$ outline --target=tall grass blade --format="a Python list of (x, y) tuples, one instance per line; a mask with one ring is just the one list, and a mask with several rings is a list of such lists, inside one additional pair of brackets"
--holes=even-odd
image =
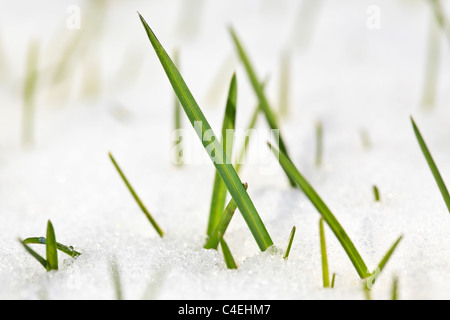
[[(264, 252), (273, 243), (254, 205), (244, 187), (237, 173), (227, 157), (222, 146), (218, 141), (215, 135), (197, 103), (192, 95), (185, 82), (170, 58), (143, 17), (139, 13), (139, 16), (151, 43), (162, 65), (173, 88), (179, 99), (181, 104), (193, 127), (197, 129), (199, 124), (201, 129), (196, 131), (204, 147), (207, 151), (212, 161), (236, 203), (260, 249)], [(215, 150), (214, 155), (207, 150)]]
[[(220, 219), (215, 228), (209, 237), (204, 247), (206, 249), (217, 249), (219, 242), (219, 234), (224, 235), (232, 219), (237, 208), (237, 205), (233, 198), (231, 199), (221, 216)], [(244, 186), (247, 191), (248, 185), (249, 184), (245, 183)]]
[[(232, 156), (233, 140), (233, 135), (228, 133), (234, 133), (236, 118), (237, 88), (236, 73), (232, 77), (229, 90), (222, 127), (222, 146), (229, 160)], [(216, 171), (215, 176), (208, 224), (207, 235), (210, 236), (212, 232), (217, 225), (225, 207), (227, 192), (227, 188), (222, 179), (218, 171)]]
[(289, 238), (288, 246), (287, 246), (284, 257), (282, 257), (286, 260), (288, 259), (292, 245), (296, 230), (296, 227), (294, 226), (291, 231)]
[(226, 265), (228, 269), (236, 269), (238, 268), (236, 263), (227, 244), (224, 239), (222, 235), (223, 234), (219, 234), (219, 239), (222, 250), (222, 251)]
[(131, 185), (121, 169), (117, 163), (115, 159), (111, 153), (109, 153), (109, 156), (113, 164), (130, 192), (140, 208), (155, 229), (161, 238), (162, 236), (163, 238), (164, 233), (141, 200)]
[(285, 154), (278, 150), (270, 144), (269, 145), (286, 173), (295, 181), (318, 211), (340, 242), (355, 268), (359, 276), (363, 279), (367, 278), (370, 274), (365, 263), (349, 237), (338, 221), (327, 206), (306, 179), (301, 174), (292, 162)]
[[(70, 256), (75, 258), (82, 254), (81, 253), (76, 251), (71, 247), (62, 244), (57, 242), (56, 245), (57, 245), (57, 249), (66, 254)], [(24, 240), (23, 239), (23, 243), (28, 244), (41, 244), (46, 245), (46, 238), (44, 237), (31, 237)]]
[(328, 265), (328, 260), (327, 253), (325, 236), (324, 227), (324, 221), (322, 217), (319, 222), (320, 242), (321, 251), (322, 263), (323, 286), (325, 288), (329, 288), (330, 286), (329, 270)]
[(46, 249), (47, 271), (54, 270), (58, 270), (58, 264), (57, 247), (55, 234), (53, 226), (50, 220), (49, 220), (47, 225), (46, 248)]
[(23, 245), (27, 252), (29, 252), (46, 270), (47, 268), (47, 261), (30, 247), (25, 243), (23, 241), (19, 239), (20, 243)]
[[(235, 46), (247, 72), (247, 74), (254, 90), (258, 98), (259, 104), (264, 113), (269, 126), (273, 130), (280, 130), (275, 114), (274, 114), (266, 97), (264, 91), (245, 50), (242, 45), (234, 30), (230, 27), (230, 33), (235, 45)], [(286, 147), (281, 134), (280, 132), (279, 137), (279, 148), (284, 154), (288, 155)], [(291, 186), (295, 187), (296, 186), (295, 182), (289, 179)]]
[(430, 168), (433, 175), (439, 188), (446, 205), (450, 212), (450, 195), (446, 186), (435, 163), (429, 150), (416, 124), (413, 118), (411, 116), (411, 121), (417, 139), (421, 149)]

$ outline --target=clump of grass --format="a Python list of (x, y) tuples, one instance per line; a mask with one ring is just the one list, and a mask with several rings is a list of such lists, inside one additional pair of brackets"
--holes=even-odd
[[(249, 79), (255, 93), (257, 97), (261, 108), (265, 115), (265, 117), (270, 128), (279, 132), (280, 130), (277, 119), (271, 108), (260, 81), (257, 76), (255, 70), (234, 29), (230, 28), (230, 33), (241, 60), (246, 70)], [(288, 155), (286, 147), (283, 139), (281, 133), (279, 133), (279, 148), (284, 154)], [(292, 187), (296, 186), (295, 182), (289, 178), (290, 183)]]
[(139, 13), (139, 16), (150, 41), (182, 106), (194, 129), (196, 123), (201, 125), (201, 130), (196, 130), (199, 137), (203, 145), (206, 150), (215, 150), (214, 154), (208, 152), (211, 159), (232, 197), (235, 201), (241, 213), (261, 251), (265, 251), (269, 246), (273, 245), (272, 240), (263, 223), (254, 205), (244, 187), (236, 171), (230, 162), (222, 146), (215, 135), (203, 113), (176, 67), (143, 17)]
[(384, 257), (374, 272), (370, 272), (367, 266), (351, 240), (341, 225), (321, 198), (310, 184), (298, 170), (288, 157), (274, 147), (269, 142), (269, 147), (271, 148), (283, 169), (298, 185), (303, 191), (308, 198), (315, 207), (325, 222), (326, 222), (337, 238), (346, 252), (354, 267), (361, 279), (366, 279), (381, 271), (389, 260), (402, 238), (402, 236), (397, 240)]
[(296, 228), (294, 225), (289, 236), (289, 239), (288, 244), (286, 249), (285, 254), (283, 258), (286, 260), (288, 259), (292, 245), (296, 230)]
[[(236, 76), (235, 73), (232, 77), (229, 90), (222, 127), (222, 146), (229, 160), (232, 156), (233, 140), (233, 136), (228, 134), (230, 132), (234, 132), (236, 119), (237, 88), (237, 83)], [(212, 232), (218, 223), (225, 207), (227, 192), (227, 188), (218, 171), (216, 171), (212, 196), (209, 219), (207, 231), (207, 235), (210, 236)]]
[(109, 157), (128, 189), (140, 208), (159, 235), (162, 238), (164, 234), (162, 230), (150, 213), (137, 194), (134, 189), (131, 185), (121, 169), (115, 159), (111, 153), (109, 153)]
[(237, 269), (238, 267), (227, 244), (223, 237), (223, 235), (219, 233), (219, 239), (222, 251), (226, 265), (228, 269)]
[[(73, 250), (73, 248), (57, 243), (54, 229), (52, 224), (50, 220), (48, 220), (47, 227), (46, 238), (41, 237), (39, 238), (28, 238), (24, 240), (19, 240), (26, 250), (28, 252), (47, 270), (47, 272), (54, 270), (58, 270), (58, 260), (57, 249), (73, 257), (76, 257), (80, 255), (80, 253)], [(28, 244), (32, 244), (37, 243), (46, 245), (46, 259), (45, 259), (32, 249)]]
[(443, 180), (435, 162), (416, 124), (412, 116), (411, 118), (412, 126), (421, 149), (429, 166), (438, 186), (443, 198), (448, 209), (450, 212), (450, 195), (446, 186)]
[(375, 185), (373, 185), (372, 190), (373, 188), (374, 198), (376, 202), (380, 202), (381, 200), (380, 193), (378, 187)]
[(35, 42), (31, 42), (29, 45), (27, 58), (26, 69), (26, 73), (24, 86), (23, 91), (23, 100), (24, 104), (23, 109), (23, 133), (22, 140), (24, 145), (29, 145), (33, 143), (34, 120), (35, 116), (35, 103), (36, 89), (38, 81), (38, 71), (39, 49), (39, 45)]

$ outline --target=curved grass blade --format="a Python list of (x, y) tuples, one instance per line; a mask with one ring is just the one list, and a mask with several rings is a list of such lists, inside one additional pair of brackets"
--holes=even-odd
[(288, 157), (283, 153), (275, 148), (269, 143), (269, 145), (286, 173), (295, 181), (318, 211), (340, 242), (347, 254), (361, 279), (367, 278), (370, 274), (365, 263), (349, 237), (338, 221), (327, 206), (306, 179), (301, 174)]
[[(233, 133), (235, 128), (237, 95), (237, 87), (236, 74), (234, 74), (231, 79), (227, 101), (222, 127), (222, 146), (229, 160), (232, 156), (233, 140), (233, 135), (229, 135), (230, 132)], [(210, 236), (219, 221), (225, 207), (227, 192), (227, 188), (217, 170), (215, 174), (214, 184), (211, 203), (207, 233)]]
[[(272, 110), (266, 97), (262, 86), (260, 82), (248, 57), (248, 56), (234, 30), (230, 28), (230, 32), (239, 55), (244, 65), (253, 88), (258, 98), (259, 104), (264, 113), (269, 126), (273, 130), (279, 130), (278, 120), (276, 119), (275, 115)], [(281, 135), (279, 133), (279, 148), (286, 156), (288, 155), (286, 147)], [(296, 186), (295, 182), (289, 178), (290, 183), (292, 187)]]
[(289, 238), (289, 240), (287, 248), (285, 252), (284, 258), (285, 260), (288, 259), (292, 245), (296, 230), (296, 227), (294, 226), (291, 231)]
[(56, 239), (54, 229), (52, 224), (50, 220), (49, 219), (47, 226), (46, 256), (47, 264), (47, 269), (48, 271), (53, 270), (58, 270), (58, 261), (57, 250)]
[(27, 252), (29, 252), (46, 270), (47, 268), (47, 261), (30, 247), (25, 243), (23, 241), (19, 239), (20, 243), (23, 245)]
[(450, 211), (450, 195), (446, 186), (433, 159), (431, 154), (418, 128), (413, 118), (411, 116), (411, 120), (415, 134), (421, 149), (431, 170), (434, 177), (439, 188), (443, 198), (449, 211)]
[(321, 253), (322, 261), (322, 266), (323, 286), (325, 288), (329, 288), (330, 286), (329, 272), (326, 245), (325, 235), (324, 230), (324, 220), (322, 217), (319, 222), (320, 240)]
[[(235, 212), (237, 208), (237, 203), (232, 198), (222, 214), (218, 223), (215, 228), (211, 234), (204, 247), (206, 249), (217, 249), (219, 242), (219, 234), (224, 235)], [(247, 191), (248, 185), (249, 184), (245, 183), (244, 186)]]
[[(76, 251), (71, 247), (62, 244), (57, 242), (56, 245), (57, 245), (57, 249), (66, 254), (70, 256), (75, 258), (82, 254), (81, 253)], [(24, 240), (23, 239), (23, 243), (28, 244), (41, 244), (46, 245), (46, 238), (44, 237), (31, 237)]]
[(227, 244), (224, 239), (222, 235), (223, 234), (219, 234), (219, 239), (222, 250), (226, 265), (228, 269), (236, 269), (238, 268), (236, 263)]
[(162, 230), (151, 215), (131, 185), (121, 169), (120, 168), (115, 159), (111, 153), (109, 153), (109, 156), (112, 162), (122, 179), (126, 185), (128, 189), (139, 206), (159, 235), (161, 237), (163, 237), (163, 233), (164, 234)]
[(139, 16), (151, 43), (184, 110), (194, 128), (201, 127), (196, 131), (203, 145), (206, 150), (215, 150), (214, 155), (210, 152), (208, 152), (211, 159), (237, 205), (252, 234), (260, 249), (264, 252), (273, 243), (262, 221), (233, 166), (227, 158), (222, 146), (218, 141), (203, 113), (176, 67), (143, 17), (139, 13)]

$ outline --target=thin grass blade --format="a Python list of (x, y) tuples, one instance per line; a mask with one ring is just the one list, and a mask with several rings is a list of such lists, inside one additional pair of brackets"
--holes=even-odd
[(294, 225), (293, 227), (290, 234), (289, 239), (288, 245), (285, 252), (284, 259), (288, 259), (292, 245), (296, 230), (296, 228)]
[(25, 243), (23, 241), (19, 239), (20, 243), (23, 245), (27, 252), (31, 254), (46, 270), (47, 268), (47, 261), (30, 247)]
[(164, 233), (141, 200), (131, 185), (121, 169), (115, 159), (111, 153), (109, 153), (109, 156), (113, 164), (130, 192), (140, 208), (155, 229), (161, 238), (162, 236), (163, 238)]
[[(224, 235), (232, 219), (237, 208), (237, 205), (233, 198), (231, 199), (222, 214), (218, 223), (208, 239), (204, 247), (206, 249), (217, 249), (219, 242), (219, 234)], [(249, 184), (245, 183), (244, 186), (247, 191), (248, 185)]]
[(238, 268), (236, 263), (227, 244), (224, 239), (222, 235), (223, 234), (219, 234), (220, 246), (221, 244), (222, 251), (226, 265), (228, 269), (236, 269)]
[(29, 47), (27, 57), (26, 73), (24, 86), (23, 91), (23, 99), (24, 103), (23, 108), (23, 134), (22, 139), (24, 145), (29, 145), (33, 143), (33, 136), (35, 116), (35, 101), (36, 91), (38, 80), (38, 71), (39, 49), (39, 44), (32, 42)]
[[(182, 108), (179, 101), (177, 96), (175, 94), (174, 99), (174, 128), (177, 132), (178, 131), (182, 129)], [(179, 158), (177, 158), (175, 163), (178, 167), (183, 165), (183, 150), (182, 148), (181, 141), (175, 141), (175, 147), (179, 149)], [(173, 56), (174, 58), (174, 63), (179, 69), (180, 63), (179, 54), (179, 50), (174, 50)], [(182, 139), (182, 137), (179, 138)]]
[(385, 255), (378, 265), (378, 272), (381, 272), (384, 268), (394, 252), (398, 245), (401, 241), (403, 238), (403, 236), (400, 236), (395, 242)]
[(331, 288), (334, 288), (335, 287), (335, 283), (336, 273), (333, 273), (331, 283)]
[(392, 288), (391, 299), (391, 300), (396, 301), (398, 300), (398, 285), (399, 281), (397, 276), (395, 276), (393, 280)]
[(359, 276), (363, 279), (367, 278), (370, 274), (366, 265), (353, 243), (341, 225), (321, 198), (309, 183), (302, 175), (291, 161), (285, 154), (278, 150), (270, 144), (269, 145), (286, 173), (295, 181), (318, 211), (335, 235), (343, 247), (355, 268)]
[[(232, 156), (233, 140), (233, 135), (229, 135), (230, 132), (234, 134), (236, 118), (237, 88), (236, 73), (232, 77), (229, 90), (222, 127), (222, 145), (229, 160)], [(227, 192), (227, 188), (218, 171), (216, 171), (215, 176), (208, 224), (207, 233), (209, 237), (217, 225), (224, 210), (226, 201)]]
[[(254, 205), (244, 187), (236, 171), (226, 155), (222, 145), (218, 141), (208, 122), (182, 77), (170, 58), (143, 17), (139, 13), (139, 16), (151, 43), (183, 108), (193, 127), (197, 129), (196, 131), (203, 145), (224, 182), (237, 205), (253, 236), (259, 247), (263, 251), (273, 244), (272, 240), (263, 223)], [(209, 150), (215, 150), (213, 155)]]
[[(269, 126), (272, 130), (280, 130), (277, 119), (271, 108), (267, 98), (266, 97), (263, 88), (249, 59), (247, 54), (242, 45), (235, 31), (230, 27), (230, 33), (235, 45), (235, 46), (247, 72), (247, 74), (254, 90), (258, 98), (259, 104), (265, 115), (267, 122)], [(280, 132), (279, 137), (279, 148), (287, 157), (288, 155), (287, 150), (281, 134)], [(295, 182), (289, 179), (291, 186), (294, 187), (296, 186)]]
[(323, 288), (329, 288), (330, 286), (329, 270), (328, 265), (328, 260), (327, 253), (325, 236), (324, 229), (324, 221), (322, 217), (319, 222), (320, 240), (321, 253), (322, 263)]
[(450, 213), (450, 195), (446, 186), (437, 167), (429, 150), (416, 124), (413, 118), (411, 116), (411, 120), (415, 134), (421, 149), (430, 168), (434, 177), (439, 188), (443, 198)]
[(47, 271), (54, 270), (58, 270), (58, 264), (57, 247), (55, 234), (53, 226), (50, 220), (49, 220), (47, 225), (46, 248), (46, 249)]
[(316, 123), (316, 147), (315, 164), (318, 168), (319, 167), (322, 165), (323, 153), (323, 127), (321, 122), (320, 121)]
[[(57, 249), (66, 254), (70, 256), (75, 258), (82, 254), (81, 253), (74, 250), (72, 246), (67, 246), (57, 242), (56, 245), (57, 245)], [(24, 240), (23, 241), (24, 243), (29, 244), (41, 244), (46, 245), (46, 238), (44, 237), (31, 237)]]
[(375, 185), (373, 185), (373, 188), (374, 198), (376, 202), (380, 202), (381, 200), (380, 193), (378, 187)]
[(115, 256), (110, 260), (111, 276), (113, 281), (115, 292), (116, 300), (123, 300), (122, 286), (120, 278), (120, 274), (119, 267), (117, 262), (117, 258)]

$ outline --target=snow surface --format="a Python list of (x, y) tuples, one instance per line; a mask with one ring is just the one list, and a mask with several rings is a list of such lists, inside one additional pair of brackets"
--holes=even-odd
[[(92, 34), (86, 55), (75, 58), (80, 62), (73, 81), (61, 89), (50, 85), (45, 80), (67, 39), (79, 30), (68, 30), (65, 25), (69, 5), (81, 6), (81, 31), (88, 21), (87, 3), (75, 0), (13, 1), (0, 0), (0, 24), (0, 90), (0, 299), (115, 299), (110, 260), (116, 257), (125, 299), (364, 299), (361, 280), (330, 229), (326, 229), (330, 273), (336, 272), (336, 289), (323, 289), (318, 229), (319, 215), (301, 191), (290, 189), (282, 171), (271, 154), (243, 167), (241, 178), (249, 183), (249, 193), (276, 246), (261, 253), (240, 214), (236, 214), (225, 236), (240, 269), (227, 271), (221, 252), (203, 249), (215, 167), (205, 157), (179, 169), (171, 163), (173, 93), (135, 12), (141, 12), (169, 52), (179, 47), (183, 75), (216, 132), (220, 130), (227, 86), (232, 72), (237, 71), (239, 91), (237, 127), (244, 130), (256, 101), (244, 71), (236, 58), (227, 27), (234, 26), (249, 52), (261, 78), (269, 76), (267, 92), (276, 107), (280, 56), (288, 46), (292, 51), (291, 113), (280, 125), (293, 161), (314, 186), (346, 230), (370, 268), (374, 268), (400, 234), (405, 237), (372, 290), (374, 299), (389, 299), (393, 277), (398, 275), (400, 299), (450, 299), (449, 214), (412, 131), (409, 115), (413, 115), (428, 144), (444, 179), (450, 181), (449, 73), (448, 44), (443, 40), (437, 102), (433, 111), (424, 111), (421, 105), (431, 11), (425, 0), (357, 0), (323, 1), (313, 24), (299, 22), (306, 29), (310, 24), (309, 41), (295, 26), (301, 3), (289, 0), (206, 0), (200, 13), (186, 12), (181, 1), (108, 1), (102, 33)], [(41, 43), (39, 93), (36, 104), (35, 144), (26, 148), (21, 145), (22, 88), (27, 47), (31, 38)], [(22, 247), (17, 239), (44, 235), (48, 218), (53, 222), (58, 242), (73, 246), (83, 254), (75, 260), (60, 253), (60, 271), (47, 273)], [(108, 158), (108, 151), (112, 152), (148, 208), (166, 233), (164, 239), (159, 238), (135, 203)], [(315, 139), (314, 126), (318, 119), (324, 123), (324, 158), (322, 168), (314, 167)], [(381, 30), (370, 30), (366, 25), (370, 4), (381, 8)], [(93, 97), (82, 96), (80, 83), (99, 78), (100, 90)], [(298, 229), (288, 261), (281, 259), (293, 225)], [(186, 150), (205, 155), (196, 137), (187, 140)], [(361, 143), (360, 129), (367, 130), (373, 146), (366, 150)], [(251, 141), (253, 151), (266, 148), (264, 138)], [(382, 202), (373, 202), (372, 185), (379, 186)], [(262, 135), (268, 130), (262, 116), (257, 126)], [(186, 133), (194, 134), (185, 120)], [(43, 247), (32, 246), (43, 255)]]

